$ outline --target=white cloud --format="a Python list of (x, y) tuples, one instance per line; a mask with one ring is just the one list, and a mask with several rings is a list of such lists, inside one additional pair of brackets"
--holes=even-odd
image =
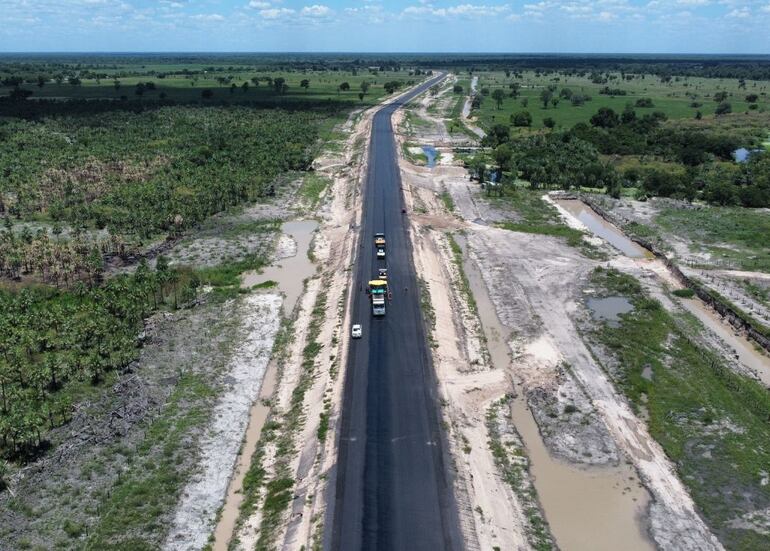
[(751, 16), (751, 12), (749, 8), (744, 6), (745, 7), (733, 9), (726, 15), (728, 18), (732, 18), (741, 19), (748, 18)]
[(199, 21), (213, 22), (224, 21), (225, 17), (219, 14), (213, 13), (211, 14), (197, 14), (190, 16), (191, 19)]
[(290, 8), (272, 8), (268, 9), (264, 9), (259, 12), (259, 15), (263, 18), (269, 20), (276, 20), (291, 16), (291, 15), (295, 14), (295, 10)]
[(500, 15), (510, 12), (510, 6), (506, 5), (487, 5), (463, 4), (442, 8), (436, 7), (432, 4), (428, 3), (418, 6), (408, 6), (402, 11), (402, 15), (409, 16), (421, 16), (440, 17), (444, 18), (449, 17), (458, 17), (471, 18), (488, 17)]
[(687, 6), (705, 6), (710, 4), (712, 2), (709, 0), (677, 0), (677, 4)]
[(247, 7), (254, 9), (266, 9), (270, 8), (270, 3), (265, 1), (256, 0), (252, 0), (248, 3)]
[(301, 9), (300, 14), (307, 17), (324, 17), (330, 15), (332, 10), (328, 6), (315, 4), (317, 5), (306, 6)]

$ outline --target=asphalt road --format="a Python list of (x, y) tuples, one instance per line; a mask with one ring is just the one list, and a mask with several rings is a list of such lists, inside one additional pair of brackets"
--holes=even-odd
[[(351, 343), (343, 400), (338, 462), (331, 506), (332, 532), (325, 546), (334, 550), (428, 550), (461, 549), (461, 542), (444, 438), (441, 430), (436, 388), (420, 306), (420, 294), (411, 254), (405, 215), (401, 213), (403, 201), (391, 120), (393, 112), (438, 80), (434, 79), (395, 103), (384, 107), (374, 115), (366, 181), (364, 185), (364, 210), (353, 290), (357, 293), (352, 306), (352, 323), (361, 323), (364, 337)], [(379, 267), (387, 267), (392, 300), (388, 302), (385, 318), (373, 318), (368, 297), (364, 291), (367, 281), (374, 278)], [(377, 260), (372, 237), (377, 232), (385, 232), (387, 244), (386, 260)]]

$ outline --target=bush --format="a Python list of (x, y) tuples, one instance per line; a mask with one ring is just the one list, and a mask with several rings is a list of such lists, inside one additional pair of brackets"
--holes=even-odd
[(591, 117), (590, 122), (594, 127), (607, 128), (612, 128), (617, 126), (621, 123), (619, 117), (612, 108), (602, 107)]
[(635, 106), (641, 108), (650, 108), (655, 107), (651, 98), (640, 98), (635, 101)]
[(516, 127), (530, 127), (532, 123), (532, 118), (531, 114), (527, 111), (521, 111), (511, 116), (511, 123)]
[(730, 103), (726, 102), (722, 102), (716, 107), (715, 114), (718, 116), (730, 113), (732, 112), (732, 108)]
[(686, 288), (682, 288), (684, 289), (677, 289), (673, 291), (673, 294), (678, 297), (685, 298), (692, 298), (695, 294), (695, 293), (692, 289)]

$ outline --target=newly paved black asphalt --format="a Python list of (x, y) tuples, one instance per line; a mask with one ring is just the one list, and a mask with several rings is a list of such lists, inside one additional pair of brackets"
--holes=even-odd
[[(364, 187), (364, 211), (360, 246), (356, 263), (351, 323), (361, 323), (364, 338), (352, 341), (344, 391), (338, 462), (331, 506), (332, 531), (325, 547), (337, 550), (432, 550), (457, 549), (461, 547), (456, 508), (451, 491), (451, 480), (440, 423), (437, 395), (420, 306), (420, 297), (406, 229), (406, 215), (401, 213), (403, 201), (391, 120), (394, 111), (434, 83), (435, 78), (399, 101), (383, 108), (374, 116), (367, 177)], [(386, 267), (393, 296), (384, 318), (373, 318), (365, 290), (367, 281), (375, 277), (378, 267)], [(387, 242), (387, 259), (376, 260), (373, 238), (375, 232), (385, 232)]]

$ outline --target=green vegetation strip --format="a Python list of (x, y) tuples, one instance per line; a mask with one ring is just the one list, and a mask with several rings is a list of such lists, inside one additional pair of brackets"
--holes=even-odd
[(699, 208), (665, 208), (654, 220), (665, 232), (684, 237), (696, 244), (701, 244), (714, 258), (706, 264), (756, 271), (770, 272), (770, 248), (767, 243), (770, 233), (770, 215), (761, 209), (749, 209), (737, 207), (703, 207)]
[(683, 328), (658, 302), (648, 297), (639, 283), (631, 277), (612, 270), (596, 269), (591, 284), (608, 295), (621, 295), (631, 298), (634, 311), (623, 316), (619, 327), (603, 325), (591, 333), (614, 357), (618, 370), (615, 381), (637, 410), (647, 412), (650, 433), (664, 448), (710, 527), (728, 549), (760, 549), (770, 547), (770, 534), (759, 529), (752, 530), (741, 524), (740, 517), (770, 507), (770, 487), (761, 483), (770, 462), (770, 395), (759, 383), (736, 374), (714, 353), (688, 336)]
[(327, 178), (309, 172), (304, 178), (300, 190), (300, 194), (306, 202), (307, 201), (309, 210), (314, 210), (318, 203), (322, 194), (326, 189), (330, 183)]
[(505, 482), (510, 486), (522, 503), (527, 522), (526, 533), (529, 544), (537, 551), (548, 551), (555, 548), (555, 544), (549, 528), (539, 504), (536, 492), (529, 478), (529, 465), (524, 448), (517, 443), (518, 439), (504, 438), (500, 430), (501, 419), (505, 419), (508, 415), (505, 410), (510, 409), (511, 396), (507, 395), (500, 400), (495, 402), (487, 409), (486, 422), (489, 438), (489, 446), (495, 462)]
[[(470, 285), (470, 282), (465, 271), (463, 261), (463, 250), (452, 234), (448, 234), (447, 237), (453, 256), (453, 261), (458, 270), (460, 277), (460, 290), (475, 318), (479, 319), (478, 307)], [(478, 332), (478, 336), (482, 343), (487, 344), (486, 336), (483, 331)], [(486, 360), (489, 361), (489, 351), (485, 345), (482, 350)]]
[(504, 189), (498, 197), (491, 199), (496, 206), (515, 212), (516, 220), (499, 223), (499, 227), (511, 231), (544, 235), (563, 238), (569, 246), (579, 248), (588, 258), (603, 258), (601, 252), (583, 238), (585, 234), (579, 230), (571, 228), (564, 223), (556, 209), (542, 199), (543, 191), (526, 189), (522, 187), (510, 186)]

